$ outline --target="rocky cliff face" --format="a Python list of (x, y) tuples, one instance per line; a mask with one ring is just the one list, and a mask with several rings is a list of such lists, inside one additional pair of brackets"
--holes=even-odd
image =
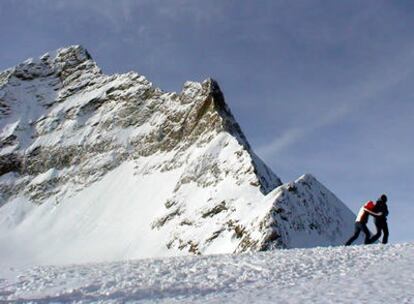
[(30, 239), (31, 249), (40, 261), (77, 261), (170, 255), (189, 252), (199, 254), (338, 244), (351, 229), (353, 215), (335, 196), (309, 175), (285, 185), (254, 153), (226, 104), (218, 84), (212, 78), (200, 83), (187, 81), (179, 94), (164, 92), (154, 87), (145, 77), (132, 72), (120, 75), (104, 75), (86, 50), (79, 46), (72, 46), (25, 62), (0, 74), (0, 223), (1, 229), (0, 242), (20, 243)]

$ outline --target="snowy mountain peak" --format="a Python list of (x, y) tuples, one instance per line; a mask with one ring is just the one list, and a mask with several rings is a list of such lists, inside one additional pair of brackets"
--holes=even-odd
[(309, 184), (320, 183), (312, 174), (308, 173), (305, 174), (299, 177), (296, 181), (304, 184)]
[(87, 60), (92, 60), (92, 58), (87, 49), (80, 45), (73, 45), (68, 47), (57, 49), (56, 54), (55, 61), (59, 61), (62, 62), (67, 61), (68, 58), (73, 58), (73, 60), (79, 62), (79, 63), (83, 62)]
[(202, 82), (202, 85), (206, 87), (208, 92), (210, 92), (210, 94), (214, 96), (218, 96), (222, 97), (223, 95), (217, 81), (211, 78), (208, 78)]
[[(89, 53), (83, 46), (79, 45), (72, 45), (72, 46), (61, 48), (55, 51), (46, 53), (39, 58), (40, 62), (49, 63), (56, 65), (62, 65), (74, 67), (83, 63), (88, 60), (93, 61), (92, 57)], [(33, 61), (32, 59), (28, 62)]]
[[(199, 254), (339, 244), (351, 228), (353, 215), (337, 198), (309, 174), (292, 183), (285, 184), (255, 155), (226, 102), (218, 83), (211, 78), (201, 82), (186, 82), (181, 93), (168, 93), (156, 88), (143, 76), (133, 72), (113, 75), (104, 75), (86, 50), (80, 46), (70, 46), (25, 62), (0, 74), (0, 242), (23, 243), (29, 241), (39, 260), (54, 258), (58, 261), (158, 256), (185, 253)], [(49, 248), (40, 253), (38, 248)]]
[(59, 49), (53, 52), (46, 53), (37, 59), (30, 58), (10, 70), (10, 76), (13, 76), (21, 80), (32, 80), (39, 77), (46, 77), (54, 74), (59, 77), (64, 79), (67, 75), (71, 74), (75, 69), (80, 70), (84, 70), (93, 68), (97, 69), (97, 66), (86, 49), (78, 45), (68, 47)]

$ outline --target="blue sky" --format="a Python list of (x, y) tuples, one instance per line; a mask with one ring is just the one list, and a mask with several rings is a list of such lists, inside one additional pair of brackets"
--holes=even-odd
[(0, 1), (0, 71), (24, 60), (67, 45), (83, 44), (106, 74), (120, 73), (132, 70), (144, 75), (163, 90), (179, 91), (186, 80), (200, 81), (211, 76), (219, 81), (227, 101), (254, 149), (285, 182), (294, 179), (305, 173), (312, 173), (355, 212), (365, 200), (375, 199), (384, 191), (390, 198), (390, 238), (392, 242), (413, 241), (414, 223), (411, 219), (414, 213), (413, 175), (414, 75), (414, 2), (410, 1), (233, 1), (229, 0), (193, 1), (178, 0), (162, 1), (92, 1), (41, 1), (5, 1)]

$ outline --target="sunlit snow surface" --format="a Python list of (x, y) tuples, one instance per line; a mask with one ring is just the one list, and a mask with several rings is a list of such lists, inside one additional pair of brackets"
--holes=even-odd
[(194, 256), (158, 259), (135, 260), (119, 262), (65, 266), (42, 266), (25, 269), (7, 268), (0, 269), (0, 302), (31, 303), (164, 303), (414, 303), (414, 244), (398, 244), (396, 245), (381, 245), (281, 250), (271, 252), (236, 255), (218, 255), (198, 257)]

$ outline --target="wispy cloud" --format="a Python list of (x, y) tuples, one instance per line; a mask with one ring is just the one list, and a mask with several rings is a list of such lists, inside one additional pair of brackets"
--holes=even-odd
[[(266, 144), (257, 148), (256, 152), (265, 159), (270, 157), (274, 157), (283, 152), (290, 147), (296, 144), (302, 140), (307, 136), (323, 128), (328, 127), (356, 111), (363, 105), (369, 103), (375, 103), (377, 96), (393, 87), (413, 73), (412, 62), (414, 62), (414, 46), (410, 45), (393, 60), (389, 63), (374, 69), (370, 78), (361, 83), (355, 83), (339, 92), (330, 92), (318, 97), (327, 100), (335, 100), (335, 106), (322, 114), (313, 113), (315, 117), (312, 122), (290, 128), (275, 137)], [(322, 109), (317, 109), (319, 113)], [(328, 102), (323, 103), (328, 105)]]

